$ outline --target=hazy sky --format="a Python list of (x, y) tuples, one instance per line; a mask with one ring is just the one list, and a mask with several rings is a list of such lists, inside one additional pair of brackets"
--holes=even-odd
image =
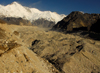
[(33, 7), (38, 9), (42, 11), (47, 11), (48, 10), (54, 12), (56, 12), (60, 14), (64, 14), (68, 15), (70, 12), (75, 11), (82, 11), (86, 13), (99, 13), (100, 15), (100, 0), (0, 0), (0, 4), (5, 5), (10, 4), (15, 1), (18, 2), (24, 6)]

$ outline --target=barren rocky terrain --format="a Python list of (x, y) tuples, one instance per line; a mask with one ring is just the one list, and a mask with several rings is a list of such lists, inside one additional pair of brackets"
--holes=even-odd
[(74, 34), (68, 34), (70, 33), (65, 34), (61, 32), (53, 31), (47, 29), (41, 28), (34, 26), (25, 26), (13, 25), (9, 25), (6, 23), (0, 23), (0, 73), (100, 73), (100, 41), (82, 37)]

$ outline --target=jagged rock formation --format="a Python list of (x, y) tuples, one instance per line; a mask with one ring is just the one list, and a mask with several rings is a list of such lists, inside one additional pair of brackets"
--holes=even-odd
[(54, 22), (43, 19), (40, 19), (32, 21), (32, 24), (38, 26), (47, 28), (51, 28), (56, 24)]
[(21, 18), (9, 17), (1, 17), (0, 19), (1, 19), (9, 24), (22, 25), (28, 25), (28, 26), (32, 25), (30, 21), (28, 20), (23, 19)]
[(53, 28), (54, 29), (59, 29), (65, 31), (80, 31), (78, 30), (92, 31), (98, 33), (99, 32), (100, 34), (100, 30), (98, 26), (100, 26), (99, 23), (100, 25), (99, 19), (100, 21), (100, 14), (92, 14), (84, 13), (77, 11), (73, 12), (72, 12), (66, 17), (61, 21), (56, 24)]

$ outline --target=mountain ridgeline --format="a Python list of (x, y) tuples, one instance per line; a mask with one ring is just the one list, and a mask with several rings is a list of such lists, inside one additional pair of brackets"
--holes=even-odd
[(90, 14), (77, 11), (73, 11), (75, 12), (72, 12), (66, 17), (62, 20), (58, 22), (54, 27), (53, 25), (53, 29), (65, 31), (79, 31), (79, 30), (92, 32), (99, 33), (100, 33), (100, 14)]
[(52, 28), (55, 24), (55, 22), (46, 20), (47, 19), (42, 19), (44, 18), (40, 19), (34, 20), (31, 22), (28, 20), (22, 18), (8, 17), (1, 17), (0, 19), (4, 21), (9, 24), (21, 25), (32, 26), (37, 26), (45, 28)]
[(49, 28), (53, 27), (57, 22), (61, 20), (65, 17), (67, 16), (63, 14), (59, 14), (55, 12), (47, 11), (40, 11), (39, 9), (35, 8), (31, 8), (23, 6), (17, 2), (12, 2), (14, 3), (9, 4), (5, 6), (4, 6), (0, 4), (0, 19), (1, 19), (10, 24), (25, 25), (32, 25), (44, 27)]
[(42, 18), (48, 20), (48, 21), (52, 21), (56, 23), (64, 18), (66, 15), (62, 14), (59, 14), (55, 12), (47, 11), (41, 11), (35, 8), (31, 8), (23, 6), (20, 4), (16, 2), (14, 2), (5, 6), (1, 5), (0, 6), (0, 16), (9, 17), (22, 18), (30, 21), (37, 20)]

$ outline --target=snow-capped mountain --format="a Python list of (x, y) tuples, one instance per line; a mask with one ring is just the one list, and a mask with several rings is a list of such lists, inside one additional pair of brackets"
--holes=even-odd
[(20, 4), (16, 2), (14, 2), (10, 4), (5, 6), (1, 5), (0, 6), (0, 14), (1, 16), (10, 17), (17, 17), (15, 18), (20, 17), (31, 21), (34, 20), (41, 19), (42, 18), (47, 20), (52, 21), (56, 23), (61, 20), (65, 17), (67, 16), (63, 14), (60, 15), (55, 12), (47, 11), (41, 11), (35, 8), (31, 8), (23, 6)]

